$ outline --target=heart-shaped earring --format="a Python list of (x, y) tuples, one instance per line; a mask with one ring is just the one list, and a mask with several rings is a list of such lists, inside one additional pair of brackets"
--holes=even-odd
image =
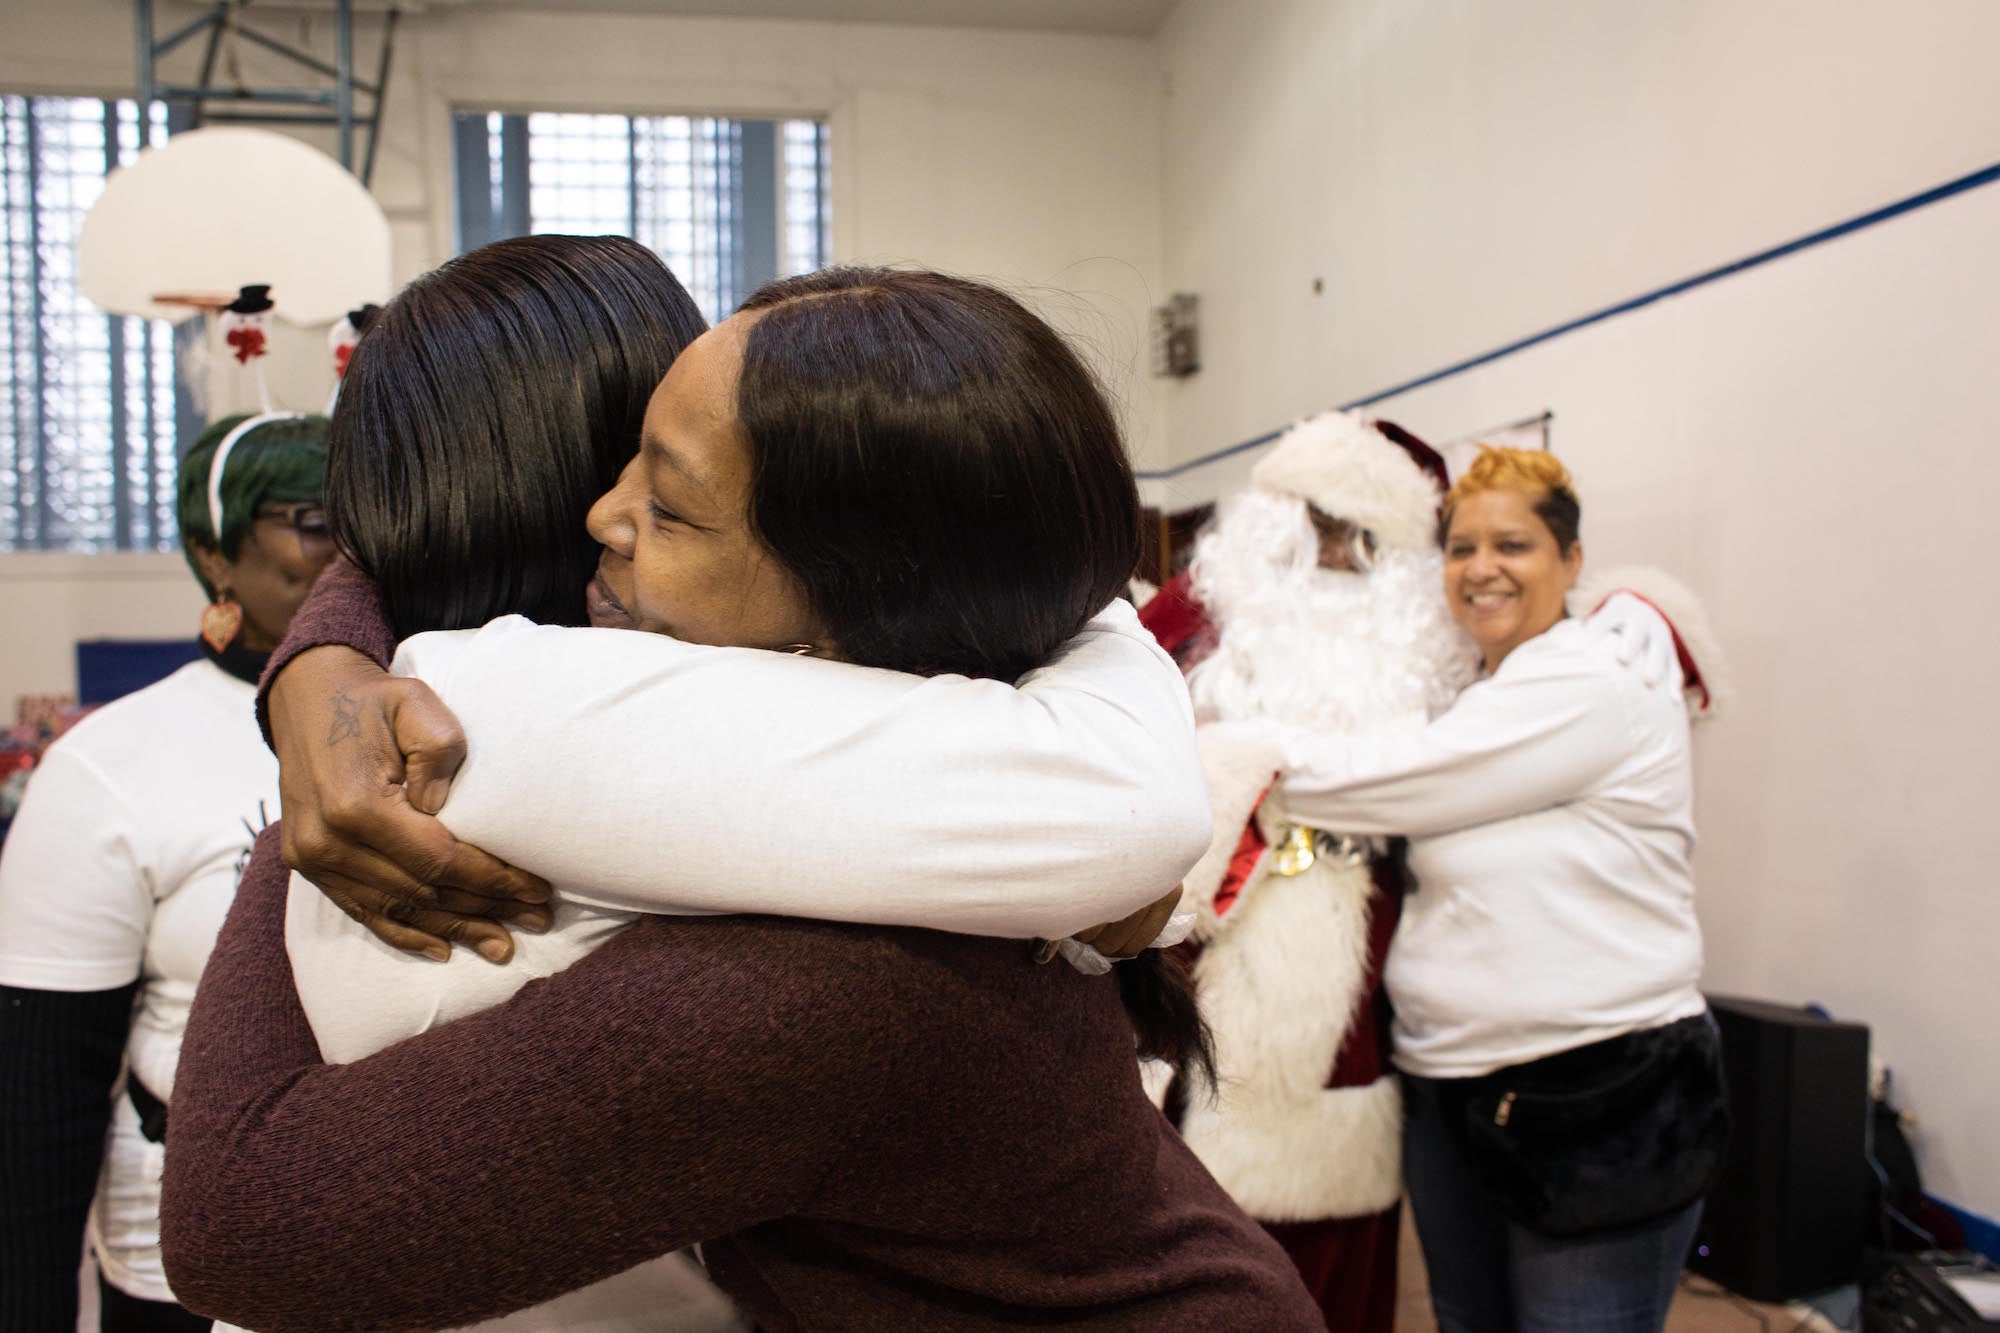
[(215, 653), (223, 652), (236, 638), (241, 628), (243, 613), (241, 606), (228, 593), (220, 593), (216, 601), (204, 608), (200, 618), (200, 637)]

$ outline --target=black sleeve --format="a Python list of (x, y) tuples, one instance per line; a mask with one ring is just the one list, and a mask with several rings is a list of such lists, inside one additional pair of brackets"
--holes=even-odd
[(113, 990), (69, 993), (0, 986), (0, 1333), (31, 1333), (76, 1327), (78, 1274), (86, 1216), (95, 1190), (111, 1108), (110, 1092), (120, 1068), (137, 982)]

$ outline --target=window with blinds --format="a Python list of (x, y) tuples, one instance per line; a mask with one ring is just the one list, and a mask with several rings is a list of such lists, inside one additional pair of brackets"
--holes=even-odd
[(541, 233), (627, 234), (661, 255), (713, 323), (766, 281), (819, 268), (831, 261), (827, 126), (821, 121), (469, 111), (454, 117), (460, 250), (510, 236)]
[(0, 95), (0, 213), (4, 213), (5, 284), (0, 293), (0, 550), (172, 549), (177, 543), (172, 490), (180, 419), (191, 412), (176, 386), (174, 329), (163, 322), (108, 315), (83, 297), (77, 282), (76, 239), (84, 215), (99, 194), (109, 171), (167, 138), (167, 109), (156, 103), (143, 116), (134, 100)]

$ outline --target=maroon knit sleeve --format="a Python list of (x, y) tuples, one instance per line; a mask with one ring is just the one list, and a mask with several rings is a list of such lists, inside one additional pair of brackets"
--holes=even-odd
[(347, 1065), (323, 1065), (293, 990), (283, 939), (285, 879), (275, 836), (266, 834), (240, 889), (194, 1004), (175, 1089), (161, 1220), (168, 1281), (185, 1305), (235, 1323), (267, 1330), (458, 1326), (534, 1305), (675, 1249), (804, 1209), (828, 1172), (844, 1165), (852, 1126), (866, 1120), (906, 1039), (889, 1006), (869, 1002), (885, 964), (866, 937), (846, 928), (792, 921), (646, 918), (561, 974), (530, 983), (510, 1001)]
[(273, 652), (263, 672), (254, 704), (258, 723), (268, 746), (271, 742), (267, 696), (277, 676), (294, 658), (311, 649), (331, 645), (349, 646), (370, 657), (386, 671), (395, 652), (395, 638), (373, 581), (344, 557), (337, 557), (325, 570), (291, 622), (280, 646)]
[(236, 1113), (237, 1080), (247, 1070), (273, 1071), (312, 1066), (321, 1055), (296, 994), (282, 935), (289, 873), (281, 858), (281, 823), (272, 823), (259, 835), (193, 1001), (172, 1093), (162, 1193), (161, 1231), (163, 1258), (179, 1301), (202, 1312), (236, 1309), (229, 1265), (215, 1256), (240, 1249), (249, 1238), (229, 1236), (203, 1209), (206, 1173), (211, 1163), (201, 1143)]

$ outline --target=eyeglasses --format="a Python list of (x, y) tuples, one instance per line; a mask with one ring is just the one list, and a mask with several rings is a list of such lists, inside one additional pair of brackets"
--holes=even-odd
[(302, 504), (260, 506), (255, 514), (255, 520), (279, 523), (294, 530), (302, 538), (326, 539), (331, 536), (324, 508), (316, 504)]

